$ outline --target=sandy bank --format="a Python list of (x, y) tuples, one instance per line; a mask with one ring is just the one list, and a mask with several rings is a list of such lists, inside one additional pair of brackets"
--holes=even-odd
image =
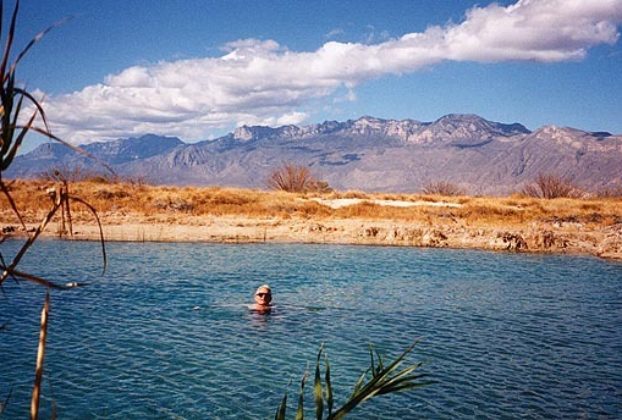
[[(454, 223), (435, 225), (413, 222), (378, 220), (325, 220), (319, 221), (296, 219), (233, 217), (229, 216), (217, 217), (187, 217), (184, 224), (161, 222), (114, 221), (104, 222), (104, 234), (106, 239), (112, 241), (250, 243), (270, 242), (275, 243), (353, 244), (475, 249), (520, 252), (585, 254), (605, 258), (622, 260), (622, 224), (595, 229), (571, 223), (535, 223), (518, 229), (474, 228)], [(95, 224), (74, 224), (74, 240), (97, 240), (99, 234)], [(56, 236), (54, 229), (50, 229), (45, 236)]]
[[(106, 239), (112, 241), (139, 241), (245, 243), (260, 242), (354, 244), (479, 249), (518, 252), (583, 254), (622, 260), (622, 202), (618, 199), (567, 199), (545, 200), (521, 197), (443, 197), (401, 194), (367, 194), (358, 192), (317, 195), (208, 187), (202, 188), (186, 188), (115, 183), (82, 182), (71, 185), (72, 192), (95, 207), (103, 224)], [(46, 193), (49, 183), (38, 181), (18, 181), (11, 186), (15, 200), (29, 226), (37, 226), (49, 211), (50, 200)], [(73, 238), (79, 240), (97, 240), (99, 235), (93, 214), (75, 202), (72, 206)], [(19, 222), (8, 205), (0, 206), (0, 233), (19, 234)], [(58, 236), (60, 211), (45, 232), (45, 236)]]

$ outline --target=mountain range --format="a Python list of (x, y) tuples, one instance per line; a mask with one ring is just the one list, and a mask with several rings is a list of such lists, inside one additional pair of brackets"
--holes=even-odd
[[(265, 188), (268, 174), (285, 163), (308, 166), (317, 178), (327, 181), (331, 187), (341, 190), (354, 189), (368, 191), (401, 192), (418, 192), (427, 183), (441, 181), (454, 183), (472, 194), (506, 194), (517, 190), (541, 174), (554, 174), (568, 179), (580, 187), (591, 190), (622, 185), (622, 136), (549, 125), (533, 131), (518, 123), (506, 124), (490, 121), (475, 115), (451, 114), (432, 122), (381, 119), (367, 116), (343, 122), (332, 121), (306, 126), (287, 125), (275, 128), (260, 126), (242, 126), (224, 137), (188, 144), (177, 138), (153, 135), (82, 145), (85, 151), (111, 166), (118, 175), (141, 178), (153, 183), (183, 185), (212, 185)], [(28, 153), (18, 156), (4, 176), (8, 178), (30, 178), (55, 168), (81, 167), (103, 172), (103, 166), (58, 143), (46, 143)]]

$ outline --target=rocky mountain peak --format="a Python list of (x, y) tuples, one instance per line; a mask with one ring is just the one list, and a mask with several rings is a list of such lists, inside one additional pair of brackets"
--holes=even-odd
[(270, 137), (286, 139), (294, 139), (302, 137), (307, 132), (314, 131), (305, 127), (300, 127), (293, 125), (287, 125), (274, 128), (266, 126), (250, 126), (244, 125), (235, 129), (232, 135), (232, 138), (240, 142), (246, 142)]
[(320, 124), (309, 126), (310, 129), (309, 134), (329, 134), (344, 129), (348, 124), (332, 120), (330, 121), (325, 121)]
[(352, 134), (367, 135), (376, 134), (380, 134), (384, 132), (386, 127), (386, 120), (381, 119), (368, 116), (364, 116), (354, 121), (348, 121), (349, 126), (347, 131)]
[[(233, 132), (218, 139), (188, 145), (175, 138), (150, 135), (82, 146), (85, 150), (113, 167), (119, 174), (145, 177), (153, 182), (181, 184), (244, 186), (261, 187), (269, 171), (281, 162), (293, 162), (311, 167), (321, 177), (337, 189), (362, 189), (372, 191), (417, 191), (425, 181), (443, 180), (456, 183), (475, 193), (507, 193), (515, 190), (538, 175), (545, 168), (556, 173), (570, 173), (586, 187), (622, 183), (622, 136), (553, 126), (542, 127), (532, 133), (520, 123), (504, 124), (468, 114), (449, 114), (433, 122), (387, 119), (365, 116), (344, 122), (331, 121), (305, 126), (288, 125), (275, 128), (256, 126), (240, 126)], [(48, 144), (17, 157), (6, 177), (30, 177), (54, 167), (93, 166), (92, 161), (59, 144)]]
[(358, 119), (352, 122), (354, 123), (351, 123), (355, 126), (377, 126), (385, 124), (388, 121), (386, 120), (370, 116), (363, 116)]
[(354, 120), (349, 120), (345, 122), (331, 121), (301, 127), (290, 125), (274, 128), (263, 126), (250, 126), (244, 125), (235, 129), (231, 137), (240, 142), (246, 142), (263, 138), (277, 138), (285, 140), (297, 140), (317, 136), (332, 134), (337, 134), (341, 136), (386, 136), (399, 139), (403, 143), (419, 144), (435, 142), (440, 138), (451, 139), (463, 139), (468, 138), (487, 139), (499, 136), (511, 136), (517, 134), (526, 134), (530, 131), (520, 124), (505, 124), (488, 121), (476, 115), (470, 114), (451, 114), (429, 123), (409, 119), (401, 120), (384, 119), (366, 115)]
[(239, 141), (244, 142), (252, 140), (261, 132), (265, 132), (268, 127), (251, 126), (243, 125), (236, 128), (233, 133), (233, 138)]
[(561, 127), (554, 125), (548, 125), (540, 128), (533, 133), (534, 137), (540, 140), (552, 141), (560, 145), (569, 145), (575, 148), (581, 147), (584, 141), (590, 138), (597, 139), (591, 133), (584, 131), (568, 127)]
[(444, 130), (459, 130), (465, 133), (475, 133), (493, 129), (493, 124), (489, 121), (476, 115), (470, 114), (450, 114), (440, 118), (431, 125), (441, 128)]

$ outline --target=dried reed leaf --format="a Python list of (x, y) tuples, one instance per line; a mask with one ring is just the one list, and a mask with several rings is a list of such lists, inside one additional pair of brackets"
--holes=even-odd
[[(19, 7), (19, 1), (17, 1), (12, 15), (11, 22), (3, 55), (2, 62), (0, 65), (0, 74), (4, 84), (6, 68), (9, 60), (10, 52), (12, 48), (16, 23), (17, 15)], [(2, 4), (0, 4), (1, 9)]]
[(2, 263), (0, 265), (0, 269), (9, 271), (9, 274), (12, 276), (24, 279), (35, 283), (48, 288), (59, 289), (67, 289), (71, 287), (62, 286), (55, 283), (34, 275), (17, 270), (8, 268)]
[[(13, 389), (13, 387), (12, 386), (9, 390), (9, 392), (3, 402), (0, 403), (0, 416), (5, 411), (8, 404), (12, 395)], [(1, 15), (0, 18), (1, 20)]]
[(51, 139), (60, 143), (76, 152), (93, 160), (102, 166), (107, 170), (113, 175), (116, 175), (115, 171), (113, 170), (111, 166), (100, 160), (98, 158), (81, 148), (73, 145), (63, 140), (49, 132), (45, 130), (38, 127), (30, 127), (30, 129), (43, 135)]
[(25, 223), (9, 191), (5, 184), (1, 179), (0, 181), (0, 188), (4, 194), (8, 201), (13, 211), (16, 215), (18, 219), (24, 230), (25, 232), (27, 229)]
[(72, 19), (71, 15), (61, 19), (35, 35), (29, 42), (22, 50), (14, 61), (12, 65), (11, 71), (14, 71), (14, 69), (21, 60), (33, 46), (37, 43), (49, 32), (53, 29), (62, 25)]
[(102, 276), (105, 272), (107, 267), (107, 258), (105, 246), (105, 242), (103, 230), (99, 217), (95, 208), (87, 202), (80, 198), (72, 195), (67, 195), (70, 200), (76, 201), (82, 204), (89, 209), (92, 214), (95, 218), (97, 222), (98, 227), (100, 236), (100, 242), (102, 251), (103, 263), (103, 267)]
[(50, 221), (56, 212), (60, 207), (61, 203), (57, 201), (52, 208), (48, 213), (39, 226), (35, 231), (33, 235), (29, 237), (22, 247), (18, 252), (11, 263), (4, 271), (0, 276), (0, 286), (19, 263), (26, 252), (34, 243), (39, 236), (43, 231)]
[(39, 342), (36, 361), (35, 378), (31, 402), (30, 417), (33, 420), (37, 420), (39, 412), (39, 404), (41, 385), (43, 374), (43, 367), (45, 355), (48, 322), (50, 295), (48, 289), (41, 313), (40, 330)]

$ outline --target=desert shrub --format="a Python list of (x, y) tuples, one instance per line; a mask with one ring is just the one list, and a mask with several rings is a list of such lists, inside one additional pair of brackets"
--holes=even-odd
[(454, 196), (464, 195), (465, 193), (464, 189), (450, 182), (446, 181), (440, 181), (436, 182), (430, 182), (424, 185), (422, 191), (424, 194), (431, 195)]
[(596, 197), (601, 198), (621, 198), (622, 196), (622, 185), (614, 185), (612, 186), (607, 186), (599, 189), (596, 193)]
[(587, 203), (579, 205), (579, 208), (584, 211), (597, 211), (601, 209), (601, 208), (600, 204), (596, 203)]
[(341, 194), (339, 198), (350, 198), (367, 199), (370, 197), (367, 193), (360, 191), (353, 190), (349, 190)]
[(522, 211), (507, 207), (485, 205), (479, 204), (472, 204), (457, 210), (457, 214), (465, 213), (474, 215), (475, 217), (484, 219), (487, 218), (498, 218), (502, 219), (505, 218), (518, 216), (522, 215)]
[(588, 214), (583, 217), (584, 222), (589, 223), (596, 223), (598, 224), (602, 222), (604, 218), (602, 214), (598, 212), (593, 212), (589, 214)]
[(320, 180), (317, 180), (311, 184), (308, 191), (312, 192), (323, 193), (328, 193), (333, 191), (333, 189), (329, 186), (328, 182)]
[(308, 167), (294, 164), (286, 164), (270, 173), (267, 180), (267, 184), (270, 189), (283, 191), (300, 193), (305, 192), (329, 192), (331, 190), (327, 182), (316, 179), (312, 174)]
[(193, 203), (186, 200), (182, 198), (176, 197), (167, 197), (165, 198), (157, 198), (152, 201), (153, 208), (160, 210), (164, 210), (186, 212), (191, 212), (194, 208)]
[(126, 198), (130, 196), (130, 193), (125, 190), (113, 190), (99, 189), (94, 192), (93, 195), (96, 199), (105, 200), (109, 200)]
[(241, 191), (239, 192), (230, 190), (226, 190), (217, 192), (209, 197), (207, 202), (211, 205), (215, 206), (220, 205), (232, 205), (241, 206), (254, 203), (258, 200), (252, 194)]
[(533, 182), (523, 187), (521, 194), (528, 197), (548, 199), (563, 198), (579, 198), (583, 195), (580, 189), (575, 186), (569, 179), (553, 174), (539, 174)]

